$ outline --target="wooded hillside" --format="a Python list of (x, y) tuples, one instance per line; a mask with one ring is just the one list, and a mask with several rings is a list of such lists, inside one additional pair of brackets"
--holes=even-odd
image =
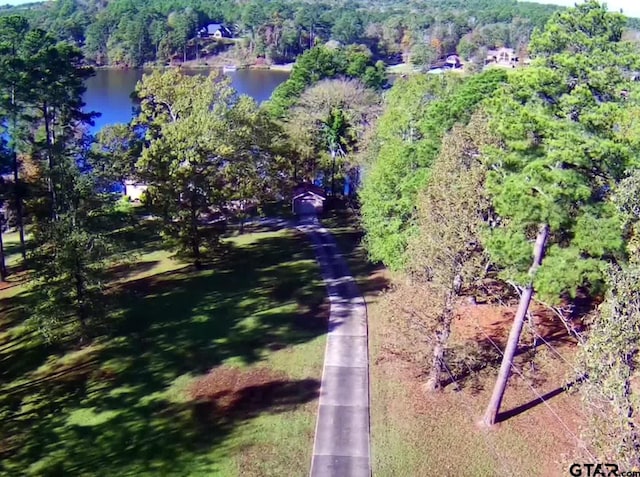
[(525, 47), (533, 28), (542, 26), (558, 7), (508, 0), (453, 0), (404, 2), (372, 1), (303, 2), (298, 0), (252, 1), (223, 0), (216, 2), (197, 0), (113, 0), (108, 2), (96, 0), (58, 0), (53, 2), (3, 9), (0, 14), (19, 13), (26, 16), (34, 27), (40, 27), (62, 39), (80, 46), (88, 60), (101, 64), (138, 66), (148, 62), (166, 62), (172, 59), (191, 59), (223, 50), (223, 44), (195, 41), (197, 29), (211, 22), (225, 23), (239, 40), (235, 46), (251, 57), (265, 57), (268, 61), (285, 62), (294, 60), (298, 55), (318, 42), (334, 40), (344, 44), (365, 43), (379, 59), (394, 62), (409, 60), (412, 55), (422, 63), (457, 50), (467, 56), (477, 53), (479, 49), (505, 46), (520, 49)]

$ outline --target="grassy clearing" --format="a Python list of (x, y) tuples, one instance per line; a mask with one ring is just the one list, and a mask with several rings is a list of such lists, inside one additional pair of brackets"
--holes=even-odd
[[(527, 383), (517, 378), (512, 378), (502, 409), (515, 409), (524, 405), (528, 409), (500, 424), (498, 429), (490, 431), (481, 430), (477, 425), (489, 397), (495, 374), (493, 366), (462, 381), (462, 391), (451, 385), (437, 395), (425, 395), (421, 389), (423, 371), (409, 351), (410, 345), (382, 306), (380, 292), (388, 282), (387, 273), (366, 263), (366, 253), (361, 244), (361, 235), (357, 229), (357, 220), (348, 213), (333, 211), (322, 221), (335, 235), (352, 271), (364, 293), (368, 309), (370, 358), (373, 474), (380, 477), (438, 475), (510, 476), (514, 475), (551, 476), (568, 474), (568, 461), (574, 456), (576, 442), (562, 429), (550, 410), (535, 402)], [(537, 376), (544, 379), (535, 386), (544, 393), (554, 391), (564, 382), (564, 363), (540, 359)], [(549, 399), (554, 412), (560, 414), (577, 435), (582, 416), (576, 414), (576, 396), (560, 394)]]
[[(135, 253), (133, 261), (114, 270), (110, 295), (115, 306), (103, 331), (90, 345), (79, 348), (76, 343), (47, 344), (27, 325), (31, 298), (23, 288), (0, 290), (0, 475), (186, 475), (255, 476), (306, 475), (311, 455), (317, 395), (323, 360), (325, 324), (324, 288), (309, 244), (291, 231), (262, 231), (231, 238), (229, 251), (209, 269), (197, 271), (173, 258), (134, 228), (124, 229)], [(217, 373), (233, 369), (252, 379), (238, 378), (224, 387), (224, 380), (214, 379), (216, 388), (196, 397), (194, 390)]]

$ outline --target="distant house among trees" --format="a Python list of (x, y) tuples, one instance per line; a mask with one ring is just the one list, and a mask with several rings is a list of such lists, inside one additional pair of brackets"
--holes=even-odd
[(323, 213), (324, 203), (326, 199), (326, 194), (322, 188), (309, 183), (301, 183), (293, 190), (292, 207), (293, 213), (297, 215), (311, 215)]
[(233, 38), (232, 31), (223, 24), (219, 23), (211, 23), (201, 28), (198, 32), (198, 37), (203, 38), (213, 38), (217, 39), (226, 38)]
[(514, 49), (510, 48), (500, 48), (495, 50), (489, 50), (485, 61), (485, 65), (489, 65), (494, 64), (498, 66), (505, 67), (515, 67), (519, 63), (519, 59)]
[(146, 184), (137, 182), (132, 180), (126, 180), (124, 184), (125, 185), (124, 196), (129, 197), (132, 201), (136, 202), (141, 201), (144, 194), (147, 191), (148, 187)]
[(443, 72), (447, 70), (455, 69), (459, 69), (464, 66), (462, 62), (460, 57), (456, 54), (452, 54), (445, 57), (443, 57), (429, 66), (429, 72), (434, 73), (439, 73)]

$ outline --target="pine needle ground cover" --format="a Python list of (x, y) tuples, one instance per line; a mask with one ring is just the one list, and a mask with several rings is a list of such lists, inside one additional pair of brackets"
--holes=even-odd
[(306, 475), (309, 466), (324, 351), (327, 306), (324, 300), (324, 289), (310, 244), (293, 232), (261, 230), (227, 239), (228, 249), (220, 260), (200, 272), (174, 259), (152, 241), (136, 240), (134, 229), (130, 242), (138, 253), (134, 261), (115, 268), (108, 292), (116, 306), (90, 343), (80, 346), (76, 341), (47, 344), (28, 323), (31, 296), (24, 286), (15, 285), (0, 292), (0, 475), (158, 475), (211, 476)]

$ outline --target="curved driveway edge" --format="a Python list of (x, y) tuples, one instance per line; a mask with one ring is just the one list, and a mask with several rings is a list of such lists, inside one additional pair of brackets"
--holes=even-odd
[(323, 373), (321, 385), (313, 454), (310, 473), (311, 477), (371, 477), (370, 444), (369, 386), (367, 318), (365, 303), (330, 232), (321, 226), (315, 216), (302, 217), (297, 228), (308, 235), (312, 243), (328, 293), (330, 304), (330, 315)]

